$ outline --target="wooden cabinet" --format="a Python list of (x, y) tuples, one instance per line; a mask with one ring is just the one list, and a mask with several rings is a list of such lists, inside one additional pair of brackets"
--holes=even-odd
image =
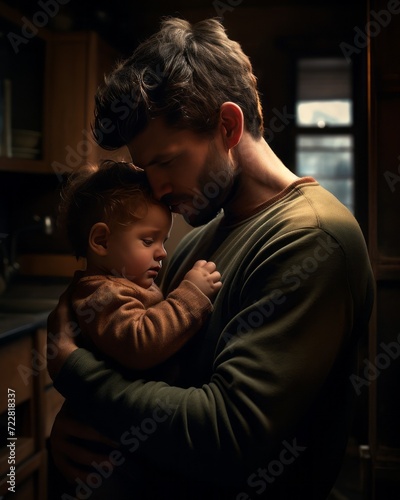
[[(22, 42), (25, 16), (0, 2), (0, 51), (0, 101), (4, 109), (4, 81), (7, 88), (11, 85), (12, 103), (5, 106), (11, 109), (11, 122), (8, 127), (12, 143), (10, 152), (4, 145), (0, 150), (0, 170), (17, 172), (54, 173), (59, 176), (87, 162), (95, 162), (103, 158), (109, 158), (129, 160), (130, 156), (126, 148), (111, 153), (98, 147), (92, 138), (91, 130), (94, 108), (94, 95), (105, 74), (111, 70), (120, 55), (94, 32), (57, 33), (41, 28), (36, 35)], [(28, 153), (16, 145), (15, 131), (23, 132), (25, 129), (39, 133), (39, 143), (29, 149), (37, 151), (32, 158), (26, 157)], [(0, 145), (3, 145), (3, 133), (0, 129)]]
[(37, 29), (34, 24), (27, 26), (28, 18), (25, 22), (22, 14), (0, 2), (0, 170), (28, 172), (43, 172), (47, 170), (46, 153), (47, 144), (45, 115), (47, 55), (49, 40), (49, 33), (44, 29)]
[(398, 3), (384, 0), (370, 0), (368, 24), (372, 33), (368, 36), (369, 88), (368, 96), (370, 152), (369, 157), (369, 246), (376, 282), (376, 302), (370, 328), (369, 359), (364, 361), (363, 376), (369, 391), (369, 447), (370, 467), (368, 477), (370, 481), (370, 499), (398, 500), (400, 488), (400, 434), (399, 430), (400, 400), (398, 396), (400, 377), (400, 336), (399, 332), (400, 316), (400, 234), (398, 228), (398, 218), (400, 211), (400, 167), (398, 121), (400, 110), (400, 60), (398, 56), (400, 49), (400, 11)]
[(91, 128), (94, 115), (94, 96), (97, 89), (104, 79), (104, 75), (110, 71), (118, 59), (118, 53), (110, 47), (94, 32), (81, 32), (83, 33), (60, 34), (53, 34), (49, 47), (48, 68), (48, 93), (47, 98), (48, 106), (47, 115), (49, 147), (48, 155), (51, 169), (58, 175), (70, 172), (77, 167), (87, 162), (96, 162), (103, 158), (130, 159), (129, 154), (125, 148), (115, 152), (106, 151), (97, 146), (92, 137)]
[(20, 500), (47, 500), (47, 461), (46, 440), (49, 436), (54, 419), (64, 400), (55, 390), (46, 372), (45, 355), (46, 329), (40, 329), (34, 332), (24, 334), (1, 345), (0, 362), (2, 373), (0, 380), (0, 413), (1, 435), (0, 458), (0, 498)]

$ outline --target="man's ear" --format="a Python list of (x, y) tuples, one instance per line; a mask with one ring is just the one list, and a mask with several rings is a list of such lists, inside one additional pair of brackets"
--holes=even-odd
[(236, 104), (232, 102), (226, 102), (221, 105), (220, 112), (220, 123), (223, 135), (223, 139), (226, 147), (230, 149), (236, 146), (239, 142), (243, 134), (244, 124), (244, 117), (241, 108)]
[(102, 222), (98, 222), (92, 226), (89, 236), (89, 248), (96, 254), (100, 256), (105, 256), (108, 252), (108, 240), (110, 233), (108, 225)]

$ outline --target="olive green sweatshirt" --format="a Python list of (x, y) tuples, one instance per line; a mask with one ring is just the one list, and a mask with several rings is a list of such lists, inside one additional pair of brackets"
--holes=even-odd
[(173, 289), (197, 259), (213, 260), (222, 274), (223, 286), (214, 302), (214, 311), (203, 329), (179, 354), (181, 380), (173, 387), (161, 381), (129, 380), (105, 362), (97, 359), (88, 350), (78, 349), (68, 359), (55, 382), (57, 388), (79, 412), (80, 416), (121, 444), (129, 458), (147, 466), (152, 491), (147, 498), (211, 499), (325, 499), (335, 480), (346, 444), (350, 416), (356, 394), (351, 384), (357, 341), (366, 331), (373, 301), (373, 279), (364, 238), (352, 214), (312, 178), (302, 178), (250, 214), (244, 213), (239, 220), (227, 220), (222, 214), (208, 224), (189, 233), (175, 252), (165, 276), (165, 294)]

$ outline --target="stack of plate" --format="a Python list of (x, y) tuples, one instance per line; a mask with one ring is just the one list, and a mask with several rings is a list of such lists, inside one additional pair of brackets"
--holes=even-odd
[(12, 153), (13, 157), (21, 158), (26, 159), (34, 159), (38, 157), (40, 152), (39, 146), (39, 142), (42, 134), (38, 131), (19, 129), (14, 129), (12, 133)]

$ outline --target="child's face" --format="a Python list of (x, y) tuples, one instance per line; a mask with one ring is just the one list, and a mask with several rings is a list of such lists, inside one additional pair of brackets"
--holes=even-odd
[(131, 281), (144, 288), (149, 288), (158, 274), (161, 268), (161, 261), (167, 256), (164, 246), (165, 241), (168, 239), (172, 224), (172, 218), (169, 209), (165, 206), (154, 204), (149, 204), (147, 216), (134, 223), (126, 228), (114, 230), (111, 233), (107, 244), (110, 271), (114, 274), (123, 276)]

